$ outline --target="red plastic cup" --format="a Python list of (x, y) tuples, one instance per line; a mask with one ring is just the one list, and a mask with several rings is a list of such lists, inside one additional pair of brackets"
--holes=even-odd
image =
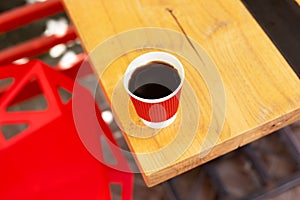
[[(130, 96), (130, 98), (133, 104), (137, 114), (141, 119), (143, 123), (149, 127), (154, 128), (163, 128), (168, 126), (173, 123), (176, 118), (177, 113), (178, 109), (181, 91), (184, 80), (184, 69), (180, 61), (176, 57), (171, 54), (163, 52), (151, 52), (142, 55), (134, 59), (129, 65), (125, 73), (124, 78), (124, 87), (127, 92)], [(166, 63), (172, 66), (177, 70), (180, 77), (180, 83), (174, 91), (170, 94), (166, 96), (156, 99), (147, 99), (139, 97), (132, 93), (129, 89), (129, 82), (132, 75), (138, 68), (143, 66), (153, 61), (157, 61), (161, 62)], [(155, 83), (155, 80), (149, 80), (149, 83)]]

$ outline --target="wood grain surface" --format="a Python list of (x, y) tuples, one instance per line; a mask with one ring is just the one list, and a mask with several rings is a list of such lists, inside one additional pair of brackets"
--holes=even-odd
[[(244, 6), (239, 0), (214, 0), (210, 1), (202, 0), (130, 0), (122, 1), (100, 0), (64, 0), (67, 11), (76, 27), (86, 52), (90, 54), (90, 58), (100, 78), (104, 90), (117, 117), (131, 151), (135, 153), (135, 158), (147, 185), (151, 186), (155, 185), (246, 144), (293, 122), (300, 118), (300, 90), (298, 78), (282, 56)], [(125, 53), (106, 65), (106, 61), (112, 55), (117, 55), (117, 51), (121, 52), (127, 48), (126, 41), (119, 41), (118, 37), (113, 41), (120, 44), (116, 50), (111, 43), (104, 52), (102, 43), (118, 34), (144, 27), (161, 27), (165, 34), (159, 35), (162, 47), (176, 44), (175, 49), (179, 51), (184, 50), (190, 55), (194, 54), (203, 59), (202, 67), (194, 66), (185, 56), (177, 55), (185, 67), (186, 78), (178, 115), (175, 122), (171, 126), (156, 132), (143, 126), (136, 114), (122, 86), (122, 78), (128, 64), (137, 56), (145, 52), (158, 49), (141, 49)], [(181, 42), (167, 30), (173, 30), (182, 35)], [(144, 31), (143, 41), (148, 39), (150, 44), (153, 36)], [(206, 52), (197, 49), (193, 43), (200, 45)], [(221, 91), (211, 91), (217, 89), (224, 88), (224, 100)], [(140, 38), (136, 39), (131, 37), (129, 42), (138, 42)], [(212, 84), (215, 80), (217, 85), (221, 83), (221, 87)], [(191, 37), (192, 43), (186, 36)]]

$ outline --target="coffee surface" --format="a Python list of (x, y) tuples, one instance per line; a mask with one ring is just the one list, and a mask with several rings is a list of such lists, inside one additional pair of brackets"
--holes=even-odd
[(167, 96), (177, 89), (180, 83), (181, 79), (178, 72), (176, 68), (166, 63), (159, 61), (153, 61), (136, 69), (133, 73), (129, 81), (129, 90), (135, 95), (142, 98), (147, 99), (158, 99)]

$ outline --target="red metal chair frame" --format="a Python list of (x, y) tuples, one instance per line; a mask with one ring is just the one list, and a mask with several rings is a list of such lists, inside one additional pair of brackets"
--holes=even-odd
[[(0, 94), (0, 175), (1, 179), (0, 184), (0, 199), (110, 199), (110, 184), (117, 183), (122, 185), (122, 195), (123, 199), (131, 199), (133, 175), (129, 173), (123, 172), (111, 168), (109, 164), (104, 165), (93, 157), (84, 146), (77, 134), (77, 131), (72, 112), (73, 98), (67, 103), (62, 102), (58, 93), (57, 88), (62, 87), (71, 92), (73, 91), (74, 81), (39, 61), (32, 61), (23, 65), (11, 65), (0, 68), (0, 79), (13, 78), (14, 82)], [(79, 97), (84, 98), (82, 102), (88, 103), (89, 106), (94, 105), (91, 110), (96, 110), (96, 116), (90, 120), (84, 120), (85, 131), (94, 138), (99, 139), (101, 135), (107, 138), (113, 154), (122, 169), (126, 168), (128, 172), (130, 171), (126, 161), (120, 150), (114, 147), (116, 143), (109, 128), (101, 117), (100, 111), (96, 105), (95, 101), (87, 90), (79, 85), (76, 85), (77, 92), (80, 92)], [(23, 98), (27, 98), (33, 96), (35, 92), (24, 93), (24, 87), (28, 88), (33, 91), (38, 91), (30, 81), (34, 78), (40, 87), (48, 103), (47, 109), (36, 111), (8, 111), (7, 108), (13, 102), (20, 102)], [(11, 138), (5, 138), (3, 133), (2, 126), (9, 124), (19, 124), (24, 123), (29, 125), (27, 129)], [(99, 140), (97, 144), (101, 150), (101, 144)], [(97, 125), (101, 128), (97, 129)]]

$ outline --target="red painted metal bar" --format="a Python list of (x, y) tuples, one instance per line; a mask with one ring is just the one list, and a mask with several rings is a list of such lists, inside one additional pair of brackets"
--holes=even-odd
[(61, 36), (54, 35), (50, 36), (43, 36), (36, 38), (33, 39), (12, 47), (5, 49), (0, 52), (0, 65), (3, 65), (8, 64), (12, 62), (21, 58), (28, 57), (32, 57), (40, 54), (47, 51), (48, 50), (52, 47), (58, 44), (65, 43), (76, 39), (77, 37), (74, 27), (69, 27), (65, 34)]
[(38, 19), (40, 19), (60, 12), (64, 10), (61, 0), (50, 0), (43, 2), (39, 2), (20, 7), (6, 12), (0, 15), (0, 33), (7, 32), (22, 26), (30, 23)]
[[(10, 10), (0, 15), (0, 33), (9, 31), (30, 23), (34, 21), (57, 13), (63, 11), (63, 6), (61, 0), (48, 0), (44, 2), (39, 2)], [(61, 36), (54, 35), (50, 36), (43, 36), (29, 40), (20, 44), (11, 47), (3, 50), (0, 53), (0, 66), (8, 64), (18, 59), (26, 57), (30, 58), (41, 54), (47, 51), (52, 47), (58, 44), (64, 43), (68, 42), (77, 38), (74, 27), (69, 27), (65, 34)], [(84, 55), (79, 55), (77, 60), (70, 69), (62, 69), (61, 66), (57, 65), (56, 68), (71, 77), (75, 77), (79, 68), (86, 56)], [(90, 69), (84, 73), (84, 75), (92, 73), (91, 67)]]

